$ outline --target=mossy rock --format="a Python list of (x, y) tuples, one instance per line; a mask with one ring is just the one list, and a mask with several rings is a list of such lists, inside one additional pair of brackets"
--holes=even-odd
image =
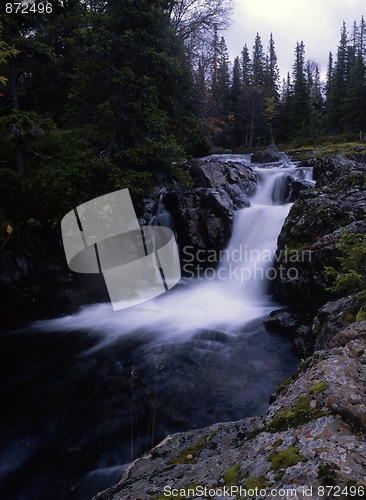
[(240, 469), (240, 465), (236, 464), (231, 467), (225, 471), (223, 476), (224, 482), (226, 486), (233, 486), (237, 485), (240, 478), (240, 472), (239, 474)]
[(319, 381), (311, 386), (309, 390), (309, 393), (314, 394), (318, 394), (322, 392), (328, 388), (328, 384), (324, 383), (326, 382)]
[(327, 485), (331, 486), (336, 484), (335, 480), (336, 478), (336, 470), (339, 470), (339, 467), (334, 463), (330, 461), (323, 461), (318, 467), (318, 478), (321, 479), (323, 485)]
[(300, 371), (298, 368), (295, 373), (286, 379), (278, 385), (274, 391), (274, 394), (278, 394), (281, 392), (293, 382), (298, 378)]
[(186, 448), (181, 454), (180, 456), (170, 459), (169, 464), (187, 464), (196, 463), (199, 453), (203, 447), (208, 443), (205, 437), (198, 442), (196, 444)]
[(306, 396), (301, 396), (297, 401), (294, 408), (291, 408), (278, 413), (274, 416), (271, 422), (265, 426), (265, 430), (273, 433), (287, 430), (304, 424), (310, 421), (326, 415), (327, 413), (321, 410), (316, 410), (310, 407), (309, 401)]
[(250, 477), (246, 480), (245, 484), (245, 488), (248, 490), (257, 488), (258, 490), (263, 489), (265, 489), (272, 485), (268, 482), (267, 481), (264, 475), (257, 477)]
[(356, 321), (362, 321), (366, 319), (366, 306), (362, 306), (358, 312), (356, 316)]
[(291, 446), (281, 451), (275, 451), (271, 453), (268, 457), (271, 463), (271, 469), (274, 470), (286, 469), (295, 465), (299, 462), (306, 461), (305, 457), (300, 454), (299, 449), (295, 446)]

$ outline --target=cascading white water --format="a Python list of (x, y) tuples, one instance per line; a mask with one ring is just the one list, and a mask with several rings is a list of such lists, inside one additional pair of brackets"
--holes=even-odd
[(304, 171), (297, 171), (295, 167), (282, 164), (271, 168), (255, 168), (259, 180), (256, 192), (251, 201), (251, 206), (238, 211), (234, 223), (232, 237), (226, 250), (222, 252), (222, 258), (218, 267), (208, 278), (191, 280), (186, 287), (174, 290), (154, 300), (119, 312), (113, 312), (109, 304), (99, 304), (86, 307), (74, 315), (54, 320), (39, 322), (36, 327), (48, 330), (64, 330), (86, 329), (103, 333), (107, 342), (128, 333), (146, 331), (154, 332), (159, 341), (186, 339), (201, 329), (219, 329), (227, 333), (233, 333), (252, 320), (261, 316), (268, 310), (270, 304), (265, 294), (266, 285), (271, 276), (270, 269), (276, 247), (277, 237), (290, 208), (291, 204), (278, 205), (278, 180), (286, 174), (298, 177), (304, 177)]

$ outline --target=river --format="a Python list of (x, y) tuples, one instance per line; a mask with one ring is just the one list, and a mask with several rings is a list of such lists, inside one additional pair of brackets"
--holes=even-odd
[[(117, 482), (126, 464), (146, 451), (168, 433), (206, 426), (217, 421), (229, 421), (262, 414), (268, 406), (269, 395), (282, 380), (294, 372), (298, 360), (292, 352), (290, 340), (266, 330), (262, 322), (271, 310), (279, 307), (268, 294), (268, 285), (273, 276), (272, 264), (278, 235), (291, 205), (283, 198), (284, 175), (310, 178), (312, 172), (297, 169), (289, 161), (255, 167), (259, 182), (250, 207), (237, 212), (230, 241), (217, 267), (194, 280), (185, 279), (175, 288), (158, 298), (137, 306), (114, 312), (110, 303), (89, 305), (72, 315), (33, 323), (20, 330), (9, 332), (2, 337), (3, 404), (5, 408), (2, 428), (1, 495), (8, 500), (88, 500), (97, 492)], [(250, 157), (243, 155), (227, 158), (248, 165)]]

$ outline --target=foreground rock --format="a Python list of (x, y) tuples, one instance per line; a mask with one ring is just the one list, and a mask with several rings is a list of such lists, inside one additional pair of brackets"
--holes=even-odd
[[(350, 486), (354, 487), (355, 498), (365, 498), (366, 484), (366, 321), (352, 323), (335, 333), (322, 350), (318, 351), (302, 365), (300, 373), (279, 388), (276, 399), (263, 417), (251, 418), (236, 422), (216, 424), (204, 429), (169, 436), (148, 454), (137, 460), (126, 469), (120, 482), (114, 487), (95, 496), (97, 500), (157, 499), (168, 498), (173, 488), (180, 490), (180, 498), (270, 498), (269, 492), (273, 489), (293, 490), (292, 498), (310, 497), (315, 500), (325, 498), (324, 487), (336, 487), (348, 493), (336, 497), (345, 498), (350, 497)], [(304, 487), (313, 489), (311, 493), (304, 492)], [(212, 494), (203, 494), (205, 486)]]
[(316, 183), (315, 189), (301, 191), (298, 198), (292, 207), (278, 238), (277, 266), (278, 272), (277, 279), (274, 283), (273, 291), (277, 297), (288, 302), (297, 303), (305, 301), (321, 304), (330, 299), (330, 295), (325, 291), (328, 285), (324, 271), (324, 266), (337, 267), (337, 255), (336, 246), (342, 236), (341, 228), (349, 232), (366, 233), (366, 164), (358, 163), (342, 157), (333, 157), (319, 160), (307, 161), (305, 166), (312, 166)]

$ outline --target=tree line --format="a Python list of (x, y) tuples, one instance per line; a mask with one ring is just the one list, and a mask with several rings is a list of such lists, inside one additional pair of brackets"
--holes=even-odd
[(2, 224), (16, 226), (16, 218), (26, 225), (51, 225), (76, 205), (101, 194), (126, 187), (137, 197), (161, 182), (161, 173), (172, 180), (187, 181), (184, 171), (177, 166), (182, 158), (208, 154), (213, 146), (228, 148), (264, 146), (272, 142), (299, 140), (328, 133), (366, 131), (366, 31), (364, 19), (354, 25), (350, 35), (344, 24), (336, 55), (330, 55), (326, 84), (321, 84), (317, 62), (305, 60), (304, 42), (296, 43), (293, 73), (280, 83), (274, 37), (271, 33), (266, 49), (258, 33), (251, 50), (245, 44), (242, 53), (231, 63), (222, 31), (229, 26), (232, 0), (48, 0), (49, 9), (24, 13), (8, 7), (0, 12), (0, 191)]
[(202, 53), (194, 70), (194, 82), (198, 105), (197, 112), (203, 132), (209, 142), (221, 146), (232, 148), (243, 146), (250, 148), (266, 145), (275, 141), (286, 143), (296, 140), (300, 141), (325, 135), (352, 132), (358, 135), (366, 135), (366, 24), (362, 16), (360, 23), (354, 22), (352, 32), (348, 33), (344, 22), (336, 55), (330, 53), (326, 81), (321, 81), (319, 67), (315, 60), (306, 60), (304, 41), (296, 42), (292, 73), (287, 73), (287, 78), (280, 82), (280, 74), (277, 62), (274, 38), (271, 32), (266, 51), (258, 32), (251, 51), (245, 43), (240, 55), (230, 62), (224, 37), (220, 37), (215, 30), (209, 54)]

